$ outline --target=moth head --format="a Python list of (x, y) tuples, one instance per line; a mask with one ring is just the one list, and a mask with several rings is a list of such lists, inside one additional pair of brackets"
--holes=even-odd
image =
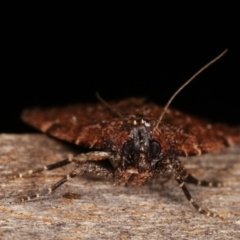
[(161, 150), (161, 146), (159, 142), (151, 137), (151, 132), (148, 131), (148, 127), (151, 125), (144, 120), (141, 121), (139, 125), (136, 120), (134, 120), (132, 129), (128, 140), (124, 143), (122, 148), (123, 164), (124, 168), (137, 168), (139, 173), (149, 171), (151, 171), (155, 166), (162, 158)]

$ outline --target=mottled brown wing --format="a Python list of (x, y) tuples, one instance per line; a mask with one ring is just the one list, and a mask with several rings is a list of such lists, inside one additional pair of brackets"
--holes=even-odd
[(165, 116), (163, 122), (158, 128), (164, 128), (164, 124), (169, 124), (171, 127), (174, 136), (174, 140), (177, 141), (175, 149), (178, 155), (186, 156), (193, 155), (200, 155), (204, 153), (220, 151), (226, 147), (236, 145), (240, 143), (240, 127), (231, 127), (224, 124), (217, 123), (213, 124), (205, 120), (200, 119), (187, 115), (175, 110), (169, 110)]
[[(118, 151), (122, 148), (123, 143), (127, 140), (132, 127), (132, 123), (135, 118), (148, 120), (151, 125), (150, 130), (152, 130), (163, 109), (163, 108), (152, 103), (145, 103), (144, 99), (130, 98), (116, 103), (108, 103), (115, 109), (123, 115), (123, 119), (119, 117), (116, 113), (101, 103), (95, 104), (85, 104), (73, 105), (60, 108), (42, 109), (37, 108), (24, 111), (22, 115), (23, 121), (42, 131), (54, 137), (80, 145), (98, 149)], [(159, 126), (156, 132), (153, 133), (153, 138), (160, 142), (163, 152), (168, 151), (174, 145), (175, 154), (184, 156), (191, 155), (199, 155), (206, 152), (218, 151), (227, 146), (231, 146), (240, 143), (240, 127), (232, 128), (222, 124), (211, 124), (206, 121), (195, 118), (175, 110), (168, 110), (162, 122)]]
[[(101, 103), (96, 104), (86, 104), (72, 105), (60, 108), (42, 109), (38, 108), (26, 110), (22, 113), (22, 120), (32, 126), (50, 135), (60, 139), (76, 143), (74, 144), (85, 146), (90, 148), (103, 149), (107, 148), (119, 150), (122, 146), (122, 142), (126, 141), (129, 133), (127, 128), (122, 126), (123, 122), (116, 113)], [(133, 114), (137, 112), (141, 112), (142, 107), (144, 104), (144, 99), (131, 98), (115, 103), (110, 103), (110, 105), (117, 109), (121, 114), (128, 117), (129, 113)]]

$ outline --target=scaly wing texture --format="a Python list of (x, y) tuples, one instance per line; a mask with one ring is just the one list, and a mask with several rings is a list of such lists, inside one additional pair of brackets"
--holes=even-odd
[[(23, 111), (22, 117), (23, 121), (36, 128), (50, 135), (63, 140), (91, 148), (115, 151), (120, 151), (124, 142), (127, 140), (132, 127), (133, 120), (137, 118), (147, 120), (151, 125), (149, 130), (152, 130), (158, 118), (163, 110), (163, 108), (153, 103), (145, 103), (145, 99), (133, 98), (129, 98), (121, 101), (109, 104), (121, 114), (124, 118), (121, 118), (113, 111), (101, 103), (95, 104), (86, 104), (72, 105), (60, 108), (41, 109), (37, 108)], [(161, 123), (153, 134), (153, 138), (160, 142), (163, 152), (168, 152), (173, 145), (175, 154), (184, 156), (191, 155), (199, 155), (203, 153), (221, 150), (227, 146), (232, 146), (240, 143), (240, 127), (232, 127), (222, 124), (211, 124), (205, 120), (201, 120), (172, 109), (168, 110)]]

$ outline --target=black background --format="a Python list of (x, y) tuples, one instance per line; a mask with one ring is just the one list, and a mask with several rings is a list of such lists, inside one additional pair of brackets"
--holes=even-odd
[(227, 55), (204, 72), (181, 92), (173, 102), (172, 106), (186, 112), (230, 124), (240, 124), (239, 67), (240, 60), (239, 41), (239, 27), (233, 13), (227, 12), (223, 6), (222, 11), (201, 11), (197, 16), (195, 8), (185, 13), (180, 11), (172, 12), (162, 8), (156, 13), (154, 5), (150, 10), (125, 7), (105, 6), (96, 6), (92, 7), (63, 5), (18, 5), (17, 4), (2, 4), (2, 30), (1, 57), (0, 132), (14, 132), (19, 133), (30, 132), (31, 128), (24, 125), (19, 118), (21, 111), (26, 108), (36, 106), (49, 107), (55, 105), (62, 105), (80, 102), (97, 102), (95, 92), (99, 91), (101, 95), (106, 101), (115, 100), (133, 96), (138, 97), (143, 96), (159, 104), (164, 105), (177, 88), (182, 84), (204, 65), (222, 52), (226, 48), (230, 49)]

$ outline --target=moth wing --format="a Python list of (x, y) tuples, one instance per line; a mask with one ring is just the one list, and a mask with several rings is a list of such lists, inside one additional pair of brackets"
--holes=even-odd
[[(231, 127), (224, 124), (215, 123), (215, 124), (210, 123), (207, 121), (200, 119), (187, 115), (175, 110), (173, 110), (167, 114), (165, 118), (163, 123), (159, 125), (160, 132), (162, 132), (164, 137), (169, 136), (167, 137), (173, 140), (168, 140), (168, 142), (176, 141), (175, 147), (175, 151), (177, 155), (185, 156), (189, 156), (200, 155), (204, 153), (212, 152), (216, 152), (221, 150), (227, 147), (236, 145), (240, 143), (240, 127)], [(167, 125), (170, 130), (165, 131), (166, 125)]]
[[(108, 103), (114, 110), (110, 109), (101, 103), (97, 104), (84, 104), (74, 105), (58, 108), (43, 109), (37, 108), (24, 111), (22, 115), (23, 121), (45, 133), (60, 139), (80, 145), (98, 149), (107, 149), (115, 151), (120, 151), (124, 142), (127, 140), (132, 127), (132, 123), (135, 118), (144, 119), (150, 122), (152, 129), (164, 108), (152, 103), (144, 103), (145, 100), (140, 98), (129, 98), (116, 103)], [(231, 127), (221, 124), (211, 124), (207, 121), (196, 118), (173, 109), (168, 110), (157, 130), (152, 136), (160, 142), (164, 151), (168, 151), (172, 144), (175, 144), (174, 150), (176, 155), (188, 156), (189, 155), (200, 155), (203, 153), (218, 151), (228, 146), (233, 146), (240, 142), (240, 127)], [(120, 112), (123, 117), (122, 119), (116, 112)]]
[[(127, 140), (129, 132), (125, 127), (122, 127), (123, 122), (121, 118), (119, 118), (118, 114), (101, 103), (96, 104), (79, 104), (62, 107), (48, 108), (50, 109), (35, 108), (23, 111), (21, 117), (23, 121), (41, 131), (59, 139), (63, 140), (91, 148), (102, 149), (109, 149), (119, 151), (121, 148), (123, 143)], [(130, 113), (134, 113), (139, 107), (143, 105), (144, 99), (136, 98), (131, 98), (115, 103), (108, 103), (114, 108), (126, 117)]]

